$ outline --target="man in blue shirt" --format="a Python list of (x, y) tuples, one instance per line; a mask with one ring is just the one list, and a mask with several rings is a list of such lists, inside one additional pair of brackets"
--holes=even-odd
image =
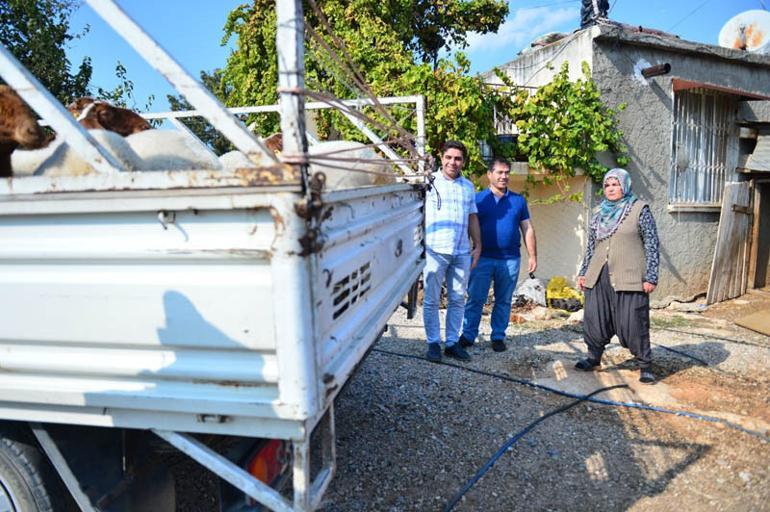
[[(433, 362), (441, 361), (441, 338), (439, 312), (439, 303), (442, 286), (446, 281), (448, 300), (446, 315), (445, 344), (444, 354), (460, 360), (469, 360), (470, 356), (458, 342), (464, 310), (466, 289), (470, 272), (480, 255), (481, 245), (479, 226), (476, 214), (475, 190), (473, 184), (460, 174), (468, 155), (465, 147), (461, 142), (447, 141), (441, 151), (441, 171), (435, 174), (430, 188), (426, 195), (425, 219), (426, 262), (424, 277), (423, 319), (428, 347), (426, 359)], [(469, 235), (473, 242), (471, 247)]]
[(520, 267), (520, 231), (523, 235), (528, 253), (528, 272), (533, 273), (537, 267), (536, 238), (524, 197), (508, 189), (511, 166), (507, 160), (495, 158), (490, 165), (487, 173), (489, 188), (476, 194), (476, 203), (481, 232), (482, 250), (478, 263), (471, 273), (468, 288), (468, 298), (465, 308), (462, 335), (458, 342), (464, 347), (472, 346), (477, 336), (483, 306), (487, 300), (490, 284), (494, 281), (494, 304), (491, 316), (491, 340), (493, 350), (499, 352), (506, 350), (505, 339), (510, 313), (512, 296), (516, 286)]

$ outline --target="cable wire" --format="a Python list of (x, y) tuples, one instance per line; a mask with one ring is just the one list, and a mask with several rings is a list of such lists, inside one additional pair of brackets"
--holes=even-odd
[(386, 120), (392, 124), (392, 128), (403, 135), (408, 134), (396, 121), (380, 103), (377, 97), (368, 85), (365, 79), (358, 69), (343, 40), (336, 35), (330, 23), (324, 13), (317, 4), (315, 0), (310, 0), (308, 2), (322, 24), (344, 58), (345, 62), (309, 24), (306, 25), (306, 31), (321, 45), (326, 49), (330, 57), (338, 63), (360, 89), (360, 90), (366, 94), (373, 103), (375, 108)]
[(712, 0), (706, 0), (703, 2), (689, 13), (683, 18), (678, 21), (673, 25), (667, 29), (666, 30), (667, 32), (670, 31), (677, 26), (683, 22), (704, 6)]
[(710, 367), (710, 364), (706, 361), (683, 351), (678, 350), (667, 346), (656, 343), (651, 343), (651, 344), (660, 348), (667, 351), (683, 356), (695, 361), (706, 367)]
[(628, 384), (619, 384), (598, 389), (570, 403), (549, 412), (532, 422), (513, 436), (501, 446), (498, 450), (456, 494), (449, 501), (445, 507), (443, 512), (450, 512), (462, 498), (486, 473), (509, 448), (523, 437), (540, 423), (553, 416), (562, 413), (600, 393), (614, 389), (623, 388), (628, 388)]
[(707, 338), (738, 344), (757, 347), (759, 348), (770, 349), (770, 345), (749, 342), (749, 341), (730, 338), (720, 337), (702, 333), (682, 331), (674, 329), (663, 327), (653, 327), (653, 329), (660, 330), (664, 330), (681, 334), (693, 335), (701, 337)]
[[(587, 401), (594, 403), (619, 407), (630, 408), (667, 414), (714, 423), (722, 424), (727, 427), (756, 437), (766, 442), (770, 442), (770, 438), (766, 434), (748, 429), (725, 419), (686, 411), (682, 411), (632, 402), (621, 402), (590, 397)], [(533, 381), (476, 369), (448, 362), (443, 361), (439, 364), (515, 383), (561, 396), (578, 399), (584, 396), (533, 382)], [(371, 351), (395, 356), (425, 361), (423, 357), (374, 348)]]
[(536, 4), (530, 5), (523, 7), (517, 9), (517, 11), (531, 10), (535, 9), (548, 7), (567, 4), (572, 3), (578, 2), (581, 0), (561, 0), (563, 1), (552, 2), (544, 4)]

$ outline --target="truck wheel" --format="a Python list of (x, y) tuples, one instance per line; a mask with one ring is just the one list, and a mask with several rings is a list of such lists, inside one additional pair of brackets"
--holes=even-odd
[[(15, 431), (9, 431), (4, 428), (0, 432), (0, 512), (50, 512), (55, 511), (51, 494), (54, 489), (58, 489), (58, 483), (50, 465), (35, 445), (28, 441), (24, 440), (22, 435)], [(48, 482), (52, 482), (53, 487), (48, 487)]]

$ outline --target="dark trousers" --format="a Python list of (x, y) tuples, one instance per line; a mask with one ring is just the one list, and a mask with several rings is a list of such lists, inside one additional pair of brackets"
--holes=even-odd
[(638, 361), (641, 368), (649, 368), (651, 364), (651, 354), (649, 332), (649, 296), (643, 292), (616, 292), (611, 284), (607, 265), (605, 264), (601, 271), (599, 279), (594, 287), (585, 291), (584, 325), (584, 338), (592, 358), (599, 362), (603, 352), (613, 335), (617, 335), (622, 346), (628, 348)]

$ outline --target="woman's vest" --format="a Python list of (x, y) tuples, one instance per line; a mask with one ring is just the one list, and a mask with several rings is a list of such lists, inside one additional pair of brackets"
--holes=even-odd
[(646, 262), (643, 242), (639, 233), (639, 219), (642, 208), (647, 204), (638, 199), (632, 206), (628, 214), (614, 233), (610, 237), (596, 243), (594, 252), (585, 275), (585, 288), (593, 288), (598, 280), (602, 267), (607, 263), (610, 281), (615, 291), (643, 291), (642, 285), (646, 266)]

